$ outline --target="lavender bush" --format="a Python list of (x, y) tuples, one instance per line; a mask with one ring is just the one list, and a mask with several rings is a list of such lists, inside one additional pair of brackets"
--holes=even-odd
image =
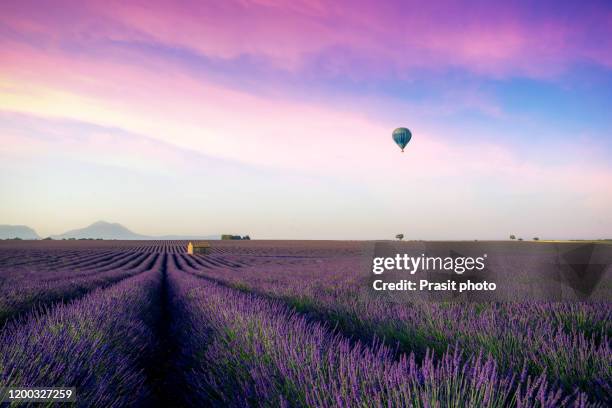
[(194, 274), (207, 277), (245, 291), (250, 291), (283, 301), (300, 311), (337, 326), (345, 335), (366, 341), (382, 338), (390, 346), (399, 346), (400, 352), (414, 352), (420, 360), (431, 350), (438, 356), (457, 343), (467, 355), (475, 355), (482, 352), (493, 357), (502, 370), (511, 370), (518, 374), (525, 367), (530, 375), (546, 374), (552, 384), (558, 384), (568, 392), (572, 392), (577, 388), (591, 395), (593, 399), (609, 401), (612, 390), (612, 356), (609, 333), (612, 329), (612, 308), (609, 303), (563, 303), (541, 302), (499, 303), (448, 303), (417, 301), (395, 302), (369, 292), (365, 283), (354, 272), (358, 258), (327, 259), (325, 264), (306, 261), (299, 265), (267, 265), (241, 268), (240, 270), (206, 267), (197, 256), (192, 258), (176, 255), (176, 262), (181, 269)]
[(6, 253), (0, 253), (5, 259), (1, 259), (0, 268), (0, 327), (9, 319), (24, 313), (37, 307), (48, 305), (58, 301), (65, 301), (79, 297), (98, 287), (105, 287), (128, 277), (135, 275), (151, 268), (159, 255), (115, 252), (94, 255), (90, 254), (73, 255), (64, 257), (58, 253), (51, 260), (46, 256), (42, 256), (44, 263), (35, 257), (31, 262), (27, 262), (29, 257), (23, 258), (6, 259)]
[(93, 241), (0, 242), (0, 318), (9, 321), (0, 331), (0, 384), (24, 386), (76, 386), (79, 406), (248, 406), (335, 407), (339, 406), (496, 407), (610, 406), (612, 381), (610, 344), (612, 308), (610, 302), (590, 303), (515, 302), (503, 303), (430, 302), (368, 291), (368, 276), (360, 272), (359, 244), (343, 242), (218, 242), (206, 256), (184, 254), (186, 241)]
[(29, 316), (22, 324), (9, 324), (0, 335), (0, 383), (17, 386), (73, 386), (77, 388), (77, 401), (79, 406), (88, 407), (96, 406), (113, 407), (128, 406), (142, 402), (146, 396), (145, 379), (142, 368), (147, 355), (153, 347), (154, 340), (148, 321), (159, 287), (161, 262), (157, 262), (157, 269), (126, 280), (109, 288), (96, 290), (80, 300), (67, 304), (60, 304), (47, 310), (38, 311)]
[(318, 323), (309, 321), (280, 302), (267, 300), (252, 294), (247, 294), (181, 273), (171, 262), (169, 273), (174, 300), (183, 317), (183, 357), (193, 372), (188, 376), (193, 406), (211, 404), (222, 406), (293, 406), (346, 407), (359, 406), (476, 407), (537, 406), (548, 407), (569, 405), (570, 398), (549, 387), (544, 375), (534, 378), (501, 373), (493, 359), (479, 355), (462, 360), (460, 350), (449, 351), (437, 359), (428, 353), (419, 365), (412, 354), (395, 359), (391, 349), (378, 343), (368, 347), (358, 341), (354, 342)]

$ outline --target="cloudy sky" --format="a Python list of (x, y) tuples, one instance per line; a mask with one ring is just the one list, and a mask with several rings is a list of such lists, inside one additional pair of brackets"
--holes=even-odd
[[(249, 233), (256, 238), (389, 238), (400, 232), (413, 239), (505, 238), (510, 232), (528, 238), (593, 238), (612, 237), (612, 5), (608, 2), (513, 2), (505, 5), (489, 2), (325, 1), (38, 1), (1, 1), (0, 7), (0, 224), (27, 224), (46, 236), (101, 220), (119, 222), (143, 234)], [(400, 125), (411, 128), (414, 137), (403, 155), (391, 140), (391, 131)]]

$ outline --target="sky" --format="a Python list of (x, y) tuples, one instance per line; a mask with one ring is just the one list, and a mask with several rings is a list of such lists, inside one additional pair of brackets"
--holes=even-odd
[[(144, 235), (246, 233), (257, 239), (386, 239), (403, 232), (407, 239), (506, 239), (510, 233), (525, 238), (611, 238), (612, 234), (612, 12), (611, 2), (366, 1), (248, 0), (200, 1), (0, 1), (0, 224), (26, 224), (45, 237), (102, 220), (118, 222)], [(414, 134), (404, 153), (392, 142), (391, 132), (402, 125)]]

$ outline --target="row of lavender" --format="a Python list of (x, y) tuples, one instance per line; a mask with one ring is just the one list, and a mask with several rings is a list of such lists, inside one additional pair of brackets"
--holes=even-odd
[(21, 321), (8, 324), (0, 334), (0, 383), (23, 387), (73, 386), (77, 389), (77, 405), (85, 407), (99, 406), (118, 407), (145, 405), (151, 395), (146, 370), (156, 346), (156, 341), (153, 328), (156, 324), (159, 294), (164, 259), (160, 256), (149, 271), (130, 278), (105, 289), (97, 289), (80, 299), (66, 304), (60, 303), (41, 311), (35, 311)]
[(174, 308), (177, 317), (175, 331), (180, 343), (180, 366), (184, 368), (182, 382), (187, 385), (188, 405), (244, 406), (341, 407), (364, 406), (372, 407), (395, 406), (430, 407), (434, 406), (457, 407), (471, 406), (486, 407), (526, 407), (587, 406), (585, 395), (576, 394), (564, 397), (562, 392), (549, 387), (545, 375), (530, 378), (525, 371), (518, 374), (503, 374), (494, 359), (480, 355), (468, 357), (456, 349), (437, 357), (428, 354), (418, 363), (413, 354), (395, 357), (391, 349), (381, 344), (368, 345), (350, 340), (323, 324), (311, 321), (279, 301), (269, 300), (254, 294), (244, 293), (183, 272), (175, 260), (171, 257), (168, 272)]
[(403, 302), (390, 302), (365, 290), (367, 286), (355, 272), (357, 258), (345, 257), (314, 262), (304, 262), (300, 265), (280, 264), (229, 270), (207, 268), (201, 257), (187, 257), (178, 255), (176, 259), (177, 265), (182, 270), (220, 282), (232, 287), (280, 300), (301, 312), (337, 327), (345, 336), (369, 342), (382, 338), (388, 346), (398, 347), (400, 352), (415, 353), (419, 361), (432, 351), (438, 356), (446, 352), (449, 347), (461, 349), (466, 357), (483, 354), (492, 356), (500, 370), (517, 374), (524, 370), (532, 376), (546, 375), (550, 383), (572, 394), (576, 389), (588, 394), (592, 400), (611, 402), (612, 390), (612, 355), (610, 341), (612, 326), (612, 306), (608, 303), (529, 303), (487, 304), (465, 303), (457, 304), (407, 301)]
[[(111, 406), (145, 404), (152, 379), (145, 369), (157, 360), (151, 356), (156, 343), (151, 327), (159, 323), (160, 290), (169, 283), (173, 297), (172, 317), (177, 323), (173, 336), (182, 350), (181, 357), (170, 355), (166, 359), (181, 361), (167, 374), (179, 380), (174, 385), (190, 384), (183, 392), (189, 405), (200, 406), (206, 402), (221, 405), (248, 405), (335, 406), (361, 405), (464, 406), (550, 406), (586, 403), (586, 396), (571, 389), (557, 390), (558, 374), (547, 368), (557, 366), (589, 381), (590, 400), (605, 404), (610, 394), (609, 304), (590, 309), (583, 304), (572, 310), (539, 305), (540, 309), (487, 309), (477, 306), (461, 315), (452, 304), (429, 311), (437, 304), (411, 304), (416, 311), (410, 322), (405, 304), (392, 305), (357, 290), (364, 285), (354, 272), (355, 260), (349, 257), (260, 256), (273, 261), (264, 263), (251, 253), (237, 257), (230, 253), (226, 256), (144, 255), (154, 263), (138, 268), (141, 273), (103, 290), (97, 290), (80, 300), (39, 312), (6, 327), (0, 338), (0, 383), (27, 385), (74, 384), (83, 390), (79, 399), (83, 406), (100, 405)], [(548, 326), (526, 325), (530, 320), (525, 312), (539, 313), (548, 324), (563, 333), (574, 330), (594, 345), (595, 349), (570, 341), (556, 346), (553, 339), (542, 340), (541, 365), (532, 367), (538, 350), (525, 351), (524, 337), (538, 339)], [(128, 258), (79, 260), (78, 253), (59, 262), (84, 274), (83, 282), (96, 277), (88, 272), (117, 266)], [(371, 342), (373, 335), (383, 336), (388, 327), (396, 328), (383, 341), (394, 346), (396, 339), (403, 339), (403, 350), (416, 351), (416, 355), (397, 353), (395, 349)], [(488, 333), (507, 321), (518, 322), (512, 330), (527, 330), (527, 334), (501, 331)], [(327, 324), (313, 323), (311, 317), (340, 325), (341, 332), (330, 331)], [(471, 324), (473, 339), (461, 337), (461, 324)], [(209, 283), (212, 278), (241, 289), (237, 290)], [(482, 346), (487, 341), (501, 341), (495, 345), (496, 354)], [(428, 343), (439, 346), (435, 356), (425, 352)], [(505, 362), (505, 353), (519, 353), (515, 361)], [(575, 350), (558, 359), (562, 347)], [(117, 381), (128, 386), (111, 392)], [(53, 267), (37, 278), (51, 276)], [(256, 291), (260, 295), (244, 294), (244, 290)], [(309, 320), (295, 311), (308, 312)], [(517, 365), (526, 356), (528, 365)], [(160, 280), (168, 268), (168, 279)], [(184, 272), (207, 277), (197, 278)], [(131, 388), (139, 392), (125, 394)]]
[(188, 241), (182, 240), (147, 240), (143, 241), (133, 240), (128, 241), (120, 240), (68, 240), (4, 241), (0, 240), (0, 251), (5, 249), (12, 252), (16, 258), (22, 258), (29, 253), (30, 257), (36, 257), (41, 256), (45, 257), (54, 256), (54, 252), (62, 252), (63, 256), (69, 251), (73, 251), (79, 255), (84, 252), (91, 252), (100, 251), (115, 252), (166, 253), (184, 253)]
[(161, 255), (157, 254), (125, 253), (114, 251), (81, 251), (75, 250), (53, 251), (9, 251), (5, 250), (0, 252), (0, 329), (5, 322), (35, 308), (80, 297), (96, 288), (105, 287), (126, 278), (150, 269)]
[[(84, 252), (93, 252), (97, 251), (153, 253), (178, 254), (185, 253), (189, 240), (132, 240), (128, 241), (114, 240), (65, 240), (7, 241), (0, 240), (0, 260), (6, 259), (6, 255), (16, 260), (23, 260), (24, 258), (39, 259), (54, 257), (60, 252), (62, 257), (72, 254), (79, 256)], [(268, 241), (264, 240), (250, 241), (211, 240), (212, 246), (211, 250), (213, 254), (226, 256), (287, 258), (288, 257), (302, 258), (307, 257), (329, 257), (357, 255), (362, 253), (365, 244), (357, 242), (345, 241)]]
[[(9, 321), (24, 315), (29, 311), (58, 302), (64, 302), (81, 297), (94, 289), (105, 287), (150, 269), (162, 254), (176, 252), (179, 247), (184, 248), (183, 241), (155, 241), (131, 243), (110, 241), (81, 241), (67, 242), (39, 241), (22, 243), (0, 242), (0, 329)], [(240, 263), (226, 256), (212, 256), (206, 260), (211, 268), (239, 267), (249, 260), (240, 259)]]

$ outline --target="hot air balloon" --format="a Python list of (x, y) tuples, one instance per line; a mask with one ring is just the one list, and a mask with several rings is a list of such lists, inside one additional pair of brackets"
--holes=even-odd
[(392, 134), (392, 137), (394, 141), (402, 150), (403, 153), (404, 149), (411, 139), (412, 135), (409, 129), (402, 127), (395, 129)]

